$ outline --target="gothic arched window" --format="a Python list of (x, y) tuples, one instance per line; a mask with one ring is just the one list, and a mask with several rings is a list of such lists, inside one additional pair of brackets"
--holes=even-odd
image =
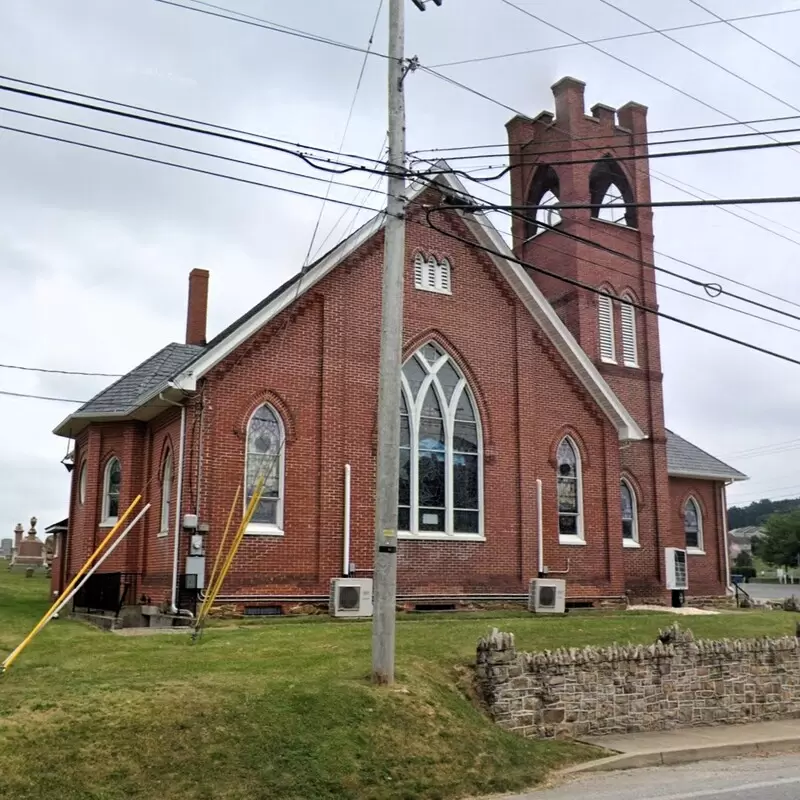
[(252, 497), (260, 476), (264, 478), (262, 495), (247, 532), (264, 533), (280, 533), (283, 526), (284, 429), (279, 416), (271, 405), (265, 404), (256, 409), (249, 421), (247, 431), (245, 482), (246, 489), (244, 501), (246, 508)]
[(584, 531), (583, 520), (582, 487), (582, 472), (580, 454), (573, 440), (569, 436), (562, 438), (557, 451), (557, 494), (558, 502), (559, 534), (561, 541), (569, 541), (579, 542), (583, 540)]
[(561, 212), (558, 208), (560, 187), (558, 176), (554, 169), (548, 165), (539, 165), (530, 187), (528, 194), (528, 206), (537, 206), (526, 215), (525, 238), (529, 239), (559, 224), (562, 220)]
[(685, 539), (686, 547), (688, 550), (703, 551), (703, 536), (702, 515), (697, 501), (693, 497), (689, 497), (685, 503), (683, 512)]
[(590, 175), (590, 202), (592, 206), (592, 217), (623, 226), (637, 228), (637, 209), (631, 206), (627, 207), (608, 207), (612, 204), (627, 203), (635, 202), (630, 184), (623, 170), (613, 158), (607, 156), (595, 163)]
[(639, 538), (638, 525), (638, 518), (636, 496), (631, 484), (623, 477), (620, 488), (621, 494), (621, 513), (623, 546), (633, 547), (638, 543)]
[(462, 538), (482, 536), (482, 443), (479, 417), (466, 380), (452, 360), (437, 344), (429, 343), (419, 349), (405, 364), (402, 371), (400, 461), (400, 474), (398, 492), (398, 528), (409, 536), (436, 538), (446, 536)]

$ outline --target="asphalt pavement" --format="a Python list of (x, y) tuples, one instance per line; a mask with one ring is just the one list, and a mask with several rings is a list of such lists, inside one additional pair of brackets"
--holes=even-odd
[(592, 800), (704, 800), (798, 800), (800, 796), (800, 753), (792, 755), (735, 759), (607, 773), (585, 773), (559, 787), (518, 795), (504, 796), (502, 800), (584, 800), (588, 797)]
[(773, 601), (785, 599), (793, 595), (800, 597), (800, 583), (791, 584), (765, 583), (751, 582), (740, 585), (753, 598), (759, 600), (768, 600)]

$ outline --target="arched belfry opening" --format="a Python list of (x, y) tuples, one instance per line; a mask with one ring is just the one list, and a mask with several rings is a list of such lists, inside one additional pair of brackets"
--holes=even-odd
[(525, 239), (528, 240), (560, 223), (562, 218), (558, 207), (560, 191), (558, 174), (550, 165), (542, 164), (537, 168), (530, 185), (527, 196), (527, 205), (531, 207), (530, 211), (526, 214)]
[(608, 207), (613, 204), (636, 202), (629, 180), (617, 161), (610, 156), (606, 156), (594, 164), (591, 172), (589, 184), (590, 202), (592, 206), (592, 217), (608, 222), (637, 229), (637, 209), (631, 206), (627, 207)]

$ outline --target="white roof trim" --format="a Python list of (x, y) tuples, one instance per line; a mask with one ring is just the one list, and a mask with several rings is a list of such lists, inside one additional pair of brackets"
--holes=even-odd
[[(620, 441), (641, 440), (647, 438), (630, 413), (623, 405), (533, 281), (520, 265), (508, 259), (514, 255), (492, 223), (481, 214), (462, 214), (462, 218), (481, 244), (501, 254), (490, 257), (534, 318), (584, 386), (618, 430)], [(257, 331), (321, 280), (383, 227), (384, 212), (371, 219), (360, 229), (342, 242), (303, 276), (301, 290), (294, 283), (255, 315), (248, 319), (225, 339), (194, 362), (175, 379), (174, 384), (185, 391), (193, 391), (199, 379)], [(436, 178), (464, 197), (471, 197), (459, 180), (450, 173), (444, 172)], [(409, 188), (408, 200), (413, 201), (428, 185), (419, 183)], [(441, 162), (436, 166), (447, 167)]]
[(709, 480), (730, 483), (749, 480), (748, 476), (740, 473), (739, 475), (716, 473), (707, 473), (692, 471), (676, 470), (668, 469), (668, 477), (699, 479), (697, 480)]

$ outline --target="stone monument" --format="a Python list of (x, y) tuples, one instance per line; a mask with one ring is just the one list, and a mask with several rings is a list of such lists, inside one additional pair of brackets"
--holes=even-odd
[(36, 528), (37, 518), (32, 517), (30, 521), (30, 528), (27, 534), (23, 539), (24, 528), (20, 522), (14, 529), (15, 537), (15, 546), (12, 552), (11, 567), (46, 567), (46, 552), (44, 543), (37, 536)]

